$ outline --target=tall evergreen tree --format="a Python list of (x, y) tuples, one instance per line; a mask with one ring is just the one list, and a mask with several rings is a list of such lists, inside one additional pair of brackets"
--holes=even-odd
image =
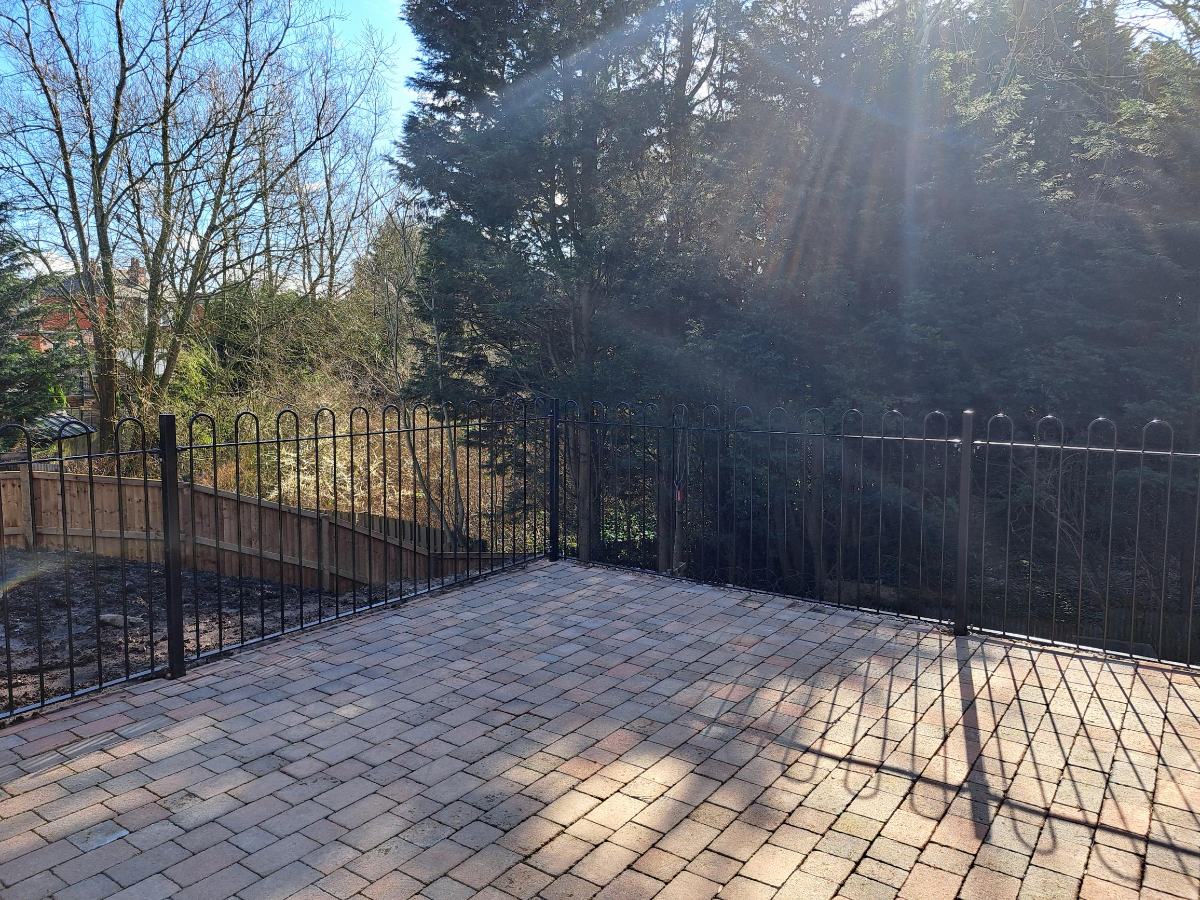
[(420, 273), (430, 340), (418, 394), (535, 390), (561, 395), (843, 405), (922, 412), (936, 406), (1018, 411), (1029, 428), (1047, 411), (1078, 421), (1102, 414), (1141, 422), (1152, 413), (1192, 422), (1191, 439), (1200, 444), (1200, 285), (1198, 60), (1182, 44), (1145, 38), (1126, 22), (1117, 3), (984, 0), (940, 7), (894, 1), (874, 8), (837, 0), (486, 4), (466, 0), (410, 0), (406, 12), (427, 54), (415, 85), (426, 97), (406, 124), (399, 174), (428, 199), (428, 239)]

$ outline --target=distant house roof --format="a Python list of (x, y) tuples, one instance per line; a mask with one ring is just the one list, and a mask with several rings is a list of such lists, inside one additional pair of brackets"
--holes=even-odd
[[(114, 266), (115, 295), (118, 302), (128, 299), (139, 299), (144, 301), (146, 296), (148, 277), (141, 258), (131, 258), (128, 268)], [(58, 292), (70, 295), (83, 294), (83, 286), (78, 274), (70, 274), (62, 280)], [(92, 270), (94, 277), (99, 278), (99, 263), (93, 263)]]

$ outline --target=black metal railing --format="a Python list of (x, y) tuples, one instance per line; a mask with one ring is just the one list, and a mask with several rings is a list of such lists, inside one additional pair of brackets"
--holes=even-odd
[(834, 417), (814, 408), (796, 415), (779, 407), (759, 416), (744, 406), (727, 415), (715, 407), (638, 408), (566, 403), (563, 410), (561, 492), (564, 553), (581, 559), (676, 574), (693, 579), (953, 623), (958, 633), (979, 630), (1190, 664), (1200, 660), (1195, 621), (1200, 454), (1177, 451), (1169, 424), (1156, 420), (1143, 428), (1134, 447), (1121, 445), (1112, 421), (1097, 418), (1074, 438), (1056, 417), (1045, 417), (1023, 438), (1010, 418), (999, 414), (979, 423), (971, 412), (953, 418), (936, 411), (913, 422), (892, 411), (870, 426), (857, 410)]
[(1108, 419), (1097, 419), (1076, 434), (1049, 416), (1023, 435), (1007, 416), (929, 414), (913, 422), (893, 411), (870, 425), (859, 412), (722, 410), (590, 405), (539, 399), (466, 407), (358, 408), (343, 418), (326, 409), (304, 420), (288, 409), (266, 422), (247, 412), (221, 424), (208, 415), (159, 417), (156, 437), (136, 418), (118, 424), (112, 449), (98, 449), (94, 435), (41, 447), (18, 425), (0, 429), (0, 503), (5, 531), (0, 546), (1, 718), (140, 676), (178, 675), (205, 658), (542, 557), (564, 556), (953, 624), (955, 632), (997, 633), (1191, 665), (1200, 661), (1195, 612), (1200, 524), (1200, 454), (1176, 450), (1169, 424), (1152, 420), (1129, 447)]
[(35, 446), (33, 435), (18, 425), (0, 427), (0, 439), (11, 448), (0, 465), (0, 507), (4, 525), (0, 549), (0, 692), (0, 718), (139, 676), (165, 673), (167, 664), (167, 599), (164, 576), (159, 455), (141, 423), (129, 418), (118, 423), (113, 449), (97, 450), (92, 433), (69, 441), (61, 434), (47, 446)]
[(545, 400), (471, 405), (457, 416), (449, 407), (356, 409), (345, 419), (326, 409), (305, 421), (289, 409), (265, 423), (248, 411), (223, 425), (203, 413), (178, 424), (171, 414), (159, 417), (157, 441), (136, 418), (121, 421), (112, 450), (101, 452), (90, 434), (80, 452), (68, 453), (62, 439), (41, 448), (23, 427), (7, 426), (0, 436), (11, 448), (0, 465), (0, 502), (5, 528), (0, 548), (1, 718), (143, 675), (181, 675), (191, 662), (519, 564), (547, 553), (549, 537), (550, 406)]

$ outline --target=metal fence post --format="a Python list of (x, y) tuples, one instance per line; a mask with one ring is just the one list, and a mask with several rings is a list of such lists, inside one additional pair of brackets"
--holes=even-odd
[(959, 636), (967, 635), (967, 605), (969, 538), (971, 495), (971, 479), (973, 452), (973, 428), (975, 412), (967, 409), (963, 414), (960, 450), (960, 470), (959, 474), (956, 603), (954, 625), (954, 635)]
[(186, 672), (185, 658), (182, 595), (182, 547), (180, 526), (177, 429), (175, 415), (165, 413), (159, 415), (164, 552), (167, 613), (168, 668), (170, 678), (182, 677)]
[(559, 416), (559, 399), (552, 399), (551, 404), (549, 426), (550, 431), (549, 512), (549, 559), (553, 561), (560, 558), (560, 516), (559, 479), (560, 457)]

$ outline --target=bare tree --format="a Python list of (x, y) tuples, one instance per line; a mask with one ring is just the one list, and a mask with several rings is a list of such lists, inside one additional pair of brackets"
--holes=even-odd
[[(0, 88), (0, 184), (12, 198), (36, 252), (69, 260), (68, 298), (91, 331), (94, 388), (106, 443), (121, 406), (143, 408), (161, 401), (205, 302), (232, 279), (309, 287), (303, 273), (312, 272), (332, 290), (370, 193), (360, 185), (371, 163), (382, 114), (376, 80), (386, 48), (372, 37), (353, 47), (341, 45), (332, 20), (305, 0), (114, 0), (92, 5), (60, 0), (17, 0), (0, 18), (0, 56), (11, 73)], [(145, 260), (145, 284), (137, 293), (138, 316), (120, 308), (131, 304), (117, 261), (124, 255)]]
[[(381, 349), (384, 357), (374, 369), (385, 374), (387, 381), (378, 385), (381, 392), (399, 397), (404, 395), (412, 361), (413, 348), (427, 338), (437, 354), (440, 347), (436, 318), (430, 314), (432, 299), (422, 284), (419, 267), (423, 246), (423, 220), (422, 203), (418, 196), (404, 190), (394, 181), (389, 181), (386, 194), (379, 194), (371, 207), (371, 239), (368, 247), (356, 259), (353, 275), (353, 289), (372, 309), (373, 319), (381, 323), (385, 331), (386, 340)], [(425, 315), (420, 317), (413, 314), (417, 306), (424, 307)]]

